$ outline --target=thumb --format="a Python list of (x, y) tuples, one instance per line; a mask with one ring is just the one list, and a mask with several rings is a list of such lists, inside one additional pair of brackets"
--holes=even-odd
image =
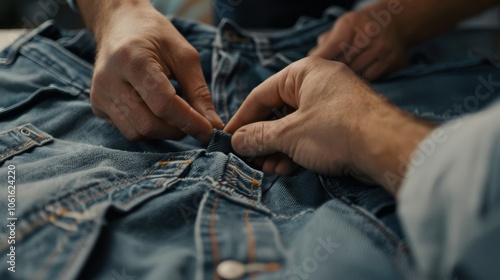
[(252, 157), (263, 156), (279, 152), (283, 152), (288, 143), (284, 142), (290, 139), (283, 138), (284, 124), (287, 118), (284, 118), (272, 121), (259, 122), (247, 125), (242, 127), (236, 131), (232, 138), (232, 144), (233, 148), (239, 155)]

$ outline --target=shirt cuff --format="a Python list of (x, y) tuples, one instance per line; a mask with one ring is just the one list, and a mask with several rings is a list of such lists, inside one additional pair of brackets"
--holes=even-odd
[(489, 279), (500, 272), (500, 267), (492, 262), (500, 257), (500, 241), (497, 237), (500, 230), (500, 177), (498, 172), (500, 163), (500, 101), (493, 106), (482, 112), (450, 122), (434, 131), (421, 143), (409, 165), (406, 177), (398, 198), (398, 212), (410, 247), (420, 273), (425, 274), (424, 279), (451, 279), (460, 278), (459, 272), (471, 279)]

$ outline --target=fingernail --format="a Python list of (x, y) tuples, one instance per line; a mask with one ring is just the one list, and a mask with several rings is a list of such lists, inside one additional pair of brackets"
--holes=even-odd
[(208, 111), (210, 112), (207, 112), (206, 116), (205, 116), (214, 127), (218, 129), (223, 129), (224, 125), (224, 124), (218, 115), (213, 111)]

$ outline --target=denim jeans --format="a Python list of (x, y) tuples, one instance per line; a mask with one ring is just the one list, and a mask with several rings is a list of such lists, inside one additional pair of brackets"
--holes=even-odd
[[(16, 228), (0, 227), (0, 278), (5, 279), (155, 279), (221, 279), (217, 271), (225, 267), (235, 268), (234, 261), (253, 270), (242, 275), (241, 279), (411, 279), (419, 276), (395, 210), (395, 199), (381, 188), (363, 185), (347, 177), (325, 177), (303, 169), (288, 177), (264, 174), (231, 152), (229, 135), (216, 131), (209, 146), (205, 147), (188, 137), (180, 141), (159, 141), (129, 142), (114, 128), (92, 115), (89, 92), (95, 46), (91, 35), (85, 31), (68, 31), (49, 21), (19, 39), (0, 54), (0, 179), (7, 183), (9, 170), (15, 169), (16, 201), (14, 215)], [(204, 73), (211, 89), (216, 110), (225, 122), (229, 120), (252, 88), (290, 63), (304, 56), (315, 43), (317, 35), (329, 28), (337, 16), (329, 12), (320, 20), (301, 20), (294, 28), (275, 34), (248, 33), (226, 20), (217, 28), (173, 18), (173, 23), (200, 53)], [(499, 81), (500, 74), (489, 60), (475, 57), (426, 69), (407, 69), (374, 87), (405, 109), (439, 119), (455, 116), (440, 111), (450, 103), (442, 95), (449, 93), (450, 102), (461, 100), (480, 84), (477, 75)], [(2, 182), (0, 199), (1, 219), (7, 221), (7, 190)], [(402, 93), (404, 89), (430, 98), (414, 105), (417, 96)], [(490, 98), (479, 101), (478, 110), (495, 99), (492, 93)], [(16, 273), (9, 272), (10, 262), (14, 251)], [(15, 251), (7, 241), (13, 233), (15, 237)], [(119, 99), (113, 106), (122, 106)]]

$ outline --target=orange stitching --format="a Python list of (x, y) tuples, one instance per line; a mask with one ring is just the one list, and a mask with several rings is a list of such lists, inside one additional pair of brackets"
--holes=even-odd
[(230, 177), (228, 183), (229, 186), (232, 181), (234, 175), (236, 171), (237, 167), (233, 165), (233, 169)]
[[(249, 263), (255, 263), (256, 261), (255, 253), (256, 249), (256, 244), (251, 227), (250, 221), (249, 220), (250, 208), (245, 209), (245, 226), (248, 238), (248, 253)], [(252, 183), (250, 187), (251, 205), (252, 208), (255, 205), (254, 196), (253, 188), (255, 184), (254, 184), (255, 171), (252, 177)], [(257, 272), (255, 272), (250, 275), (252, 279), (255, 279), (257, 275)]]
[(220, 254), (217, 241), (217, 237), (215, 233), (215, 222), (216, 208), (218, 204), (219, 200), (219, 195), (217, 195), (215, 199), (211, 213), (210, 220), (210, 226), (209, 230), (210, 234), (210, 240), (212, 252), (212, 256), (214, 260), (214, 274), (213, 278), (216, 279), (220, 279), (218, 274), (217, 273), (217, 266), (220, 262)]
[[(23, 143), (14, 147), (8, 149), (1, 154), (2, 159), (4, 157), (6, 157), (2, 155), (5, 155), (11, 151), (12, 150), (14, 150), (22, 146), (24, 146), (30, 144), (35, 141), (41, 139), (51, 139), (47, 137), (42, 137), (38, 136), (37, 138), (31, 139), (30, 140)], [(9, 156), (7, 158), (11, 156), (9, 154)]]
[[(118, 189), (124, 186), (124, 185), (128, 186), (139, 182), (145, 179), (152, 173), (158, 170), (160, 166), (159, 166), (154, 169), (147, 175), (140, 177), (133, 178), (127, 179), (115, 185), (109, 187), (96, 193), (91, 196), (86, 196), (84, 200), (75, 199), (72, 203), (65, 207), (59, 211), (69, 211), (68, 209), (73, 207), (77, 204), (86, 202), (110, 190), (114, 189)], [(48, 221), (50, 213), (47, 218), (43, 219), (39, 219), (35, 222), (27, 225), (25, 229), (17, 232), (19, 242), (24, 236), (26, 234)], [(91, 188), (91, 185), (74, 193), (70, 195), (66, 198), (62, 200), (53, 202), (52, 204), (59, 203), (63, 203), (68, 200), (73, 199), (75, 196), (84, 192)], [(110, 183), (108, 182), (104, 182), (94, 187), (94, 188), (98, 188)], [(4, 250), (5, 248), (3, 243), (1, 247), (0, 245), (0, 250)], [(172, 157), (168, 158), (171, 159)]]
[(161, 167), (163, 167), (169, 164), (169, 161), (161, 161), (157, 164)]
[[(36, 273), (35, 275), (39, 275), (34, 279), (43, 279), (43, 277), (49, 269), (49, 265), (52, 264), (52, 263), (55, 258), (57, 254), (56, 254), (59, 250), (63, 250), (63, 246), (68, 242), (70, 238), (69, 238), (72, 233), (71, 231), (68, 231), (63, 240), (56, 247), (47, 260), (43, 265), (38, 271), (40, 273)], [(77, 225), (76, 221), (74, 224)]]

